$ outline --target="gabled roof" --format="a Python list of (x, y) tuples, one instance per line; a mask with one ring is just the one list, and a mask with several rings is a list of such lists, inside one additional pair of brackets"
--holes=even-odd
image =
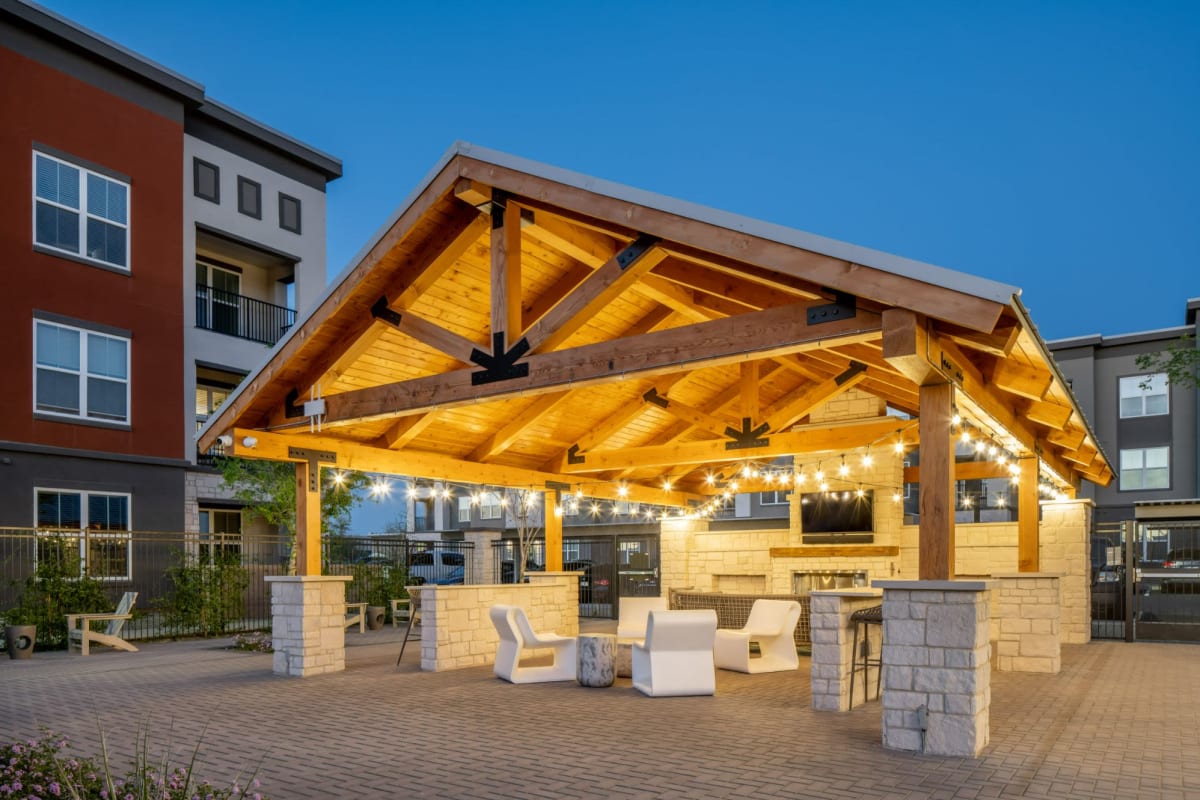
[[(258, 455), (287, 458), (287, 444), (336, 452), (343, 466), (462, 481), (511, 485), (584, 483), (596, 496), (608, 496), (618, 479), (638, 493), (678, 503), (703, 492), (701, 469), (745, 459), (848, 449), (895, 436), (902, 424), (889, 416), (848, 425), (815, 425), (809, 414), (854, 387), (916, 416), (920, 383), (951, 380), (975, 426), (1016, 451), (1039, 452), (1061, 482), (1109, 481), (1112, 471), (1011, 286), (657, 195), (461, 143), (451, 148), (311, 310), (201, 432), (202, 448), (227, 431), (257, 431)], [(680, 489), (662, 490), (666, 477)]]

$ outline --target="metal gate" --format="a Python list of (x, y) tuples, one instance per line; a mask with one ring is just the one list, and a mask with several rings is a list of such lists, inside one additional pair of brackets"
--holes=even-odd
[(1091, 538), (1091, 583), (1092, 637), (1098, 639), (1123, 639), (1127, 641), (1200, 641), (1200, 520), (1161, 520), (1136, 522), (1095, 523)]

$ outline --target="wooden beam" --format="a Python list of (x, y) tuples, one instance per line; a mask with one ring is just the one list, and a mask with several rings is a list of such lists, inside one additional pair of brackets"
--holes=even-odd
[(991, 332), (1008, 302), (991, 300), (907, 277), (886, 269), (855, 263), (761, 236), (756, 236), (689, 217), (597, 193), (462, 155), (455, 158), (460, 176), (487, 182), (521, 197), (522, 202), (536, 208), (564, 207), (624, 229), (635, 219), (638, 229), (669, 242), (687, 242), (696, 249), (809, 282), (847, 292), (885, 304), (910, 308), (972, 329)]
[(453, 358), (465, 365), (472, 363), (470, 354), (477, 349), (490, 350), (489, 344), (485, 342), (478, 342), (455, 333), (420, 317), (410, 311), (398, 313), (393, 326), (396, 330)]
[(506, 337), (506, 347), (510, 346), (519, 338), (521, 321), (521, 288), (520, 207), (508, 197), (493, 190), (493, 197), (491, 241), (491, 328), (493, 336), (497, 333), (504, 333)]
[(730, 421), (717, 417), (702, 410), (658, 394), (654, 388), (643, 395), (644, 402), (655, 406), (693, 427), (705, 430), (723, 439), (729, 438), (725, 430), (733, 425)]
[(463, 178), (456, 181), (454, 188), (455, 197), (478, 209), (492, 202), (492, 187), (470, 179)]
[(1003, 317), (991, 333), (974, 331), (947, 323), (935, 323), (935, 332), (963, 347), (982, 352), (1000, 359), (1005, 359), (1009, 357), (1021, 331), (1019, 324), (1014, 320)]
[(523, 411), (511, 420), (498, 431), (489, 437), (467, 456), (468, 461), (484, 461), (505, 450), (532, 425), (563, 402), (571, 394), (569, 390), (540, 396)]
[(380, 446), (390, 449), (397, 450), (405, 447), (418, 436), (433, 422), (437, 415), (436, 410), (421, 414), (416, 414), (399, 418), (379, 439), (376, 446)]
[[(321, 575), (321, 510), (319, 466), (316, 462), (300, 461), (295, 463), (295, 484), (296, 522), (295, 539), (297, 575)], [(316, 490), (312, 490), (310, 480), (310, 471), (317, 471)], [(235, 437), (237, 442), (241, 442), (242, 437)]]
[(546, 571), (563, 571), (563, 517), (561, 505), (561, 491), (555, 490), (543, 493), (543, 510), (545, 549), (545, 560), (544, 567)]
[(597, 269), (610, 259), (620, 248), (617, 239), (594, 231), (576, 227), (566, 220), (548, 213), (539, 211), (532, 213), (532, 221), (524, 227), (525, 235), (540, 242), (545, 246), (580, 262), (593, 270)]
[(670, 242), (664, 245), (673, 257), (744, 281), (748, 281), (771, 290), (785, 293), (797, 299), (816, 300), (826, 296), (827, 292), (823, 292), (818, 284), (790, 275), (784, 275), (775, 271), (754, 266), (743, 261), (727, 258), (703, 251), (678, 242)]
[(816, 300), (821, 297), (820, 293), (790, 291), (779, 287), (756, 282), (746, 276), (744, 272), (726, 272), (714, 270), (680, 258), (670, 258), (655, 268), (655, 275), (707, 295), (723, 298), (753, 310), (757, 310), (796, 303), (798, 299)]
[[(1008, 466), (991, 461), (968, 461), (966, 462), (956, 462), (954, 466), (954, 480), (958, 481), (1003, 478), (1008, 479), (1012, 477)], [(920, 465), (903, 468), (903, 482), (908, 483), (920, 483)]]
[(1039, 469), (1037, 456), (1019, 458), (1020, 473), (1018, 484), (1018, 572), (1040, 572), (1039, 507), (1038, 484)]
[(919, 425), (921, 465), (924, 479), (920, 482), (919, 501), (919, 540), (918, 571), (920, 580), (951, 580), (954, 576), (955, 542), (955, 506), (954, 445), (951, 421), (954, 402), (954, 387), (948, 383), (922, 385), (920, 392), (920, 414)]
[(860, 364), (861, 369), (850, 369), (840, 375), (830, 378), (791, 397), (780, 407), (770, 411), (766, 419), (770, 431), (774, 432), (786, 429), (824, 403), (856, 386), (866, 378), (865, 367)]
[(590, 320), (597, 312), (612, 301), (664, 258), (666, 254), (648, 241), (639, 240), (612, 258), (586, 278), (530, 328), (524, 335), (532, 352), (547, 352), (555, 349)]
[(924, 322), (913, 312), (906, 309), (891, 308), (882, 312), (882, 356), (891, 367), (917, 385), (938, 384), (945, 382), (947, 378), (932, 364), (928, 337)]
[(790, 432), (771, 435), (766, 445), (729, 450), (722, 439), (610, 450), (592, 450), (584, 455), (581, 463), (567, 465), (563, 470), (574, 475), (617, 469), (659, 467), (680, 464), (699, 464), (822, 452), (843, 451), (871, 444), (911, 427), (916, 423), (890, 418), (848, 424), (807, 426)]
[(759, 361), (750, 361), (741, 363), (740, 372), (740, 406), (741, 418), (749, 420), (757, 420), (760, 412), (759, 383), (760, 385), (759, 366)]
[(1078, 449), (1086, 437), (1086, 431), (1073, 428), (1069, 428), (1062, 431), (1052, 431), (1047, 437), (1047, 441), (1052, 444), (1067, 450), (1073, 450)]
[(828, 558), (851, 557), (898, 557), (900, 550), (899, 546), (876, 545), (856, 545), (824, 546), (815, 545), (811, 546), (787, 547), (769, 547), (769, 558)]
[(1033, 401), (1025, 411), (1024, 416), (1033, 422), (1058, 431), (1064, 431), (1073, 413), (1071, 406), (1064, 406), (1053, 403), (1038, 401)]
[(832, 341), (852, 341), (872, 338), (878, 334), (879, 317), (864, 311), (854, 317), (810, 326), (804, 307), (782, 307), (548, 353), (533, 354), (521, 362), (528, 365), (528, 375), (478, 385), (473, 379), (474, 370), (466, 369), (326, 396), (326, 425), (360, 421), (433, 408), (447, 408), (523, 392), (533, 394), (599, 384), (636, 374), (657, 375), (740, 362), (751, 357), (771, 357), (826, 346)]
[(1006, 392), (1035, 401), (1042, 401), (1054, 380), (1052, 374), (1047, 370), (1042, 370), (1032, 365), (1020, 362), (1012, 358), (996, 361), (990, 376), (990, 382), (998, 388)]
[[(583, 484), (587, 494), (597, 498), (684, 507), (691, 501), (704, 502), (704, 496), (677, 490), (664, 491), (661, 487), (650, 487), (634, 482), (624, 483), (628, 495), (621, 497), (616, 483), (511, 466), (472, 462), (432, 452), (410, 450), (399, 452), (322, 434), (284, 434), (239, 428), (233, 430), (232, 456), (280, 461), (297, 461), (288, 448), (305, 448), (336, 453), (338, 468), (407, 476), (460, 483), (473, 483), (514, 488), (535, 488), (539, 490), (558, 484)], [(248, 436), (256, 440), (254, 448), (246, 448), (242, 442)]]

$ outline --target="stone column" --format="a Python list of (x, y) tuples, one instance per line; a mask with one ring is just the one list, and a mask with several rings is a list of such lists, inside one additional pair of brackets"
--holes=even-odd
[(708, 520), (695, 520), (679, 518), (669, 518), (661, 522), (660, 539), (660, 592), (662, 596), (669, 596), (669, 590), (694, 586), (696, 582), (696, 576), (692, 574), (691, 555), (694, 550), (696, 534), (708, 531)]
[(1091, 641), (1090, 535), (1094, 503), (1086, 498), (1073, 500), (1049, 501), (1042, 504), (1042, 519), (1040, 532), (1041, 568), (1044, 572), (1060, 575), (1061, 641), (1066, 644), (1083, 644)]
[(999, 671), (1013, 671), (1059, 673), (1061, 665), (1060, 649), (1060, 589), (1058, 576), (1041, 573), (1017, 573), (1006, 575), (992, 575), (995, 582), (993, 607), (996, 618), (993, 623), (997, 636), (994, 668)]
[(473, 583), (488, 585), (500, 583), (495, 554), (495, 543), (501, 539), (501, 532), (497, 530), (471, 530), (464, 532), (464, 540), (475, 545), (471, 550), (471, 565), (468, 575), (473, 579)]
[[(849, 617), (856, 611), (879, 605), (883, 594), (876, 590), (829, 590), (811, 592), (810, 597), (810, 626), (812, 643), (811, 680), (812, 705), (814, 710), (844, 712), (850, 710), (850, 686), (853, 654), (854, 626)], [(855, 706), (865, 703), (877, 684), (877, 668), (870, 668), (867, 672), (867, 692), (861, 691), (863, 676), (858, 674), (855, 695)], [(869, 635), (874, 632), (871, 653), (879, 654), (878, 626), (865, 626)]]
[(989, 621), (989, 584), (985, 581), (882, 581), (874, 581), (872, 586), (883, 589), (883, 745), (888, 748), (942, 755), (977, 756), (989, 742), (990, 668)]
[(275, 651), (273, 669), (276, 674), (302, 677), (345, 670), (344, 626), (346, 585), (353, 576), (298, 575), (294, 576), (269, 576), (265, 579), (271, 587), (272, 621), (272, 643)]

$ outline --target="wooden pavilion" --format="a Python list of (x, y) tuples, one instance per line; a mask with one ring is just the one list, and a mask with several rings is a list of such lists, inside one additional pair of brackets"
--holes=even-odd
[[(319, 468), (334, 467), (547, 492), (549, 507), (563, 490), (696, 511), (725, 489), (708, 475), (731, 476), (739, 462), (832, 452), (881, 443), (920, 444), (920, 578), (953, 578), (955, 479), (1010, 475), (995, 464), (955, 464), (956, 416), (1019, 459), (1018, 496), (1022, 508), (1037, 509), (1039, 481), (1071, 497), (1083, 479), (1107, 485), (1112, 469), (1013, 287), (557, 169), (467, 144), (456, 144), (317, 303), (200, 432), (201, 449), (222, 441), (231, 455), (295, 462), (298, 485), (298, 571), (320, 574)], [(810, 412), (853, 388), (873, 395), (897, 413), (849, 423), (814, 423)], [(1038, 514), (1019, 515), (1019, 569), (1038, 570)], [(561, 518), (546, 514), (547, 569), (561, 569)], [(740, 491), (764, 489), (747, 479)]]

